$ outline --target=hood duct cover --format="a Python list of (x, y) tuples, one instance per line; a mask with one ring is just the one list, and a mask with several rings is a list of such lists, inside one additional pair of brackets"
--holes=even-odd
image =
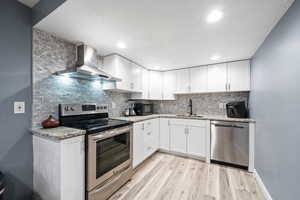
[(81, 45), (77, 46), (77, 59), (76, 66), (74, 67), (68, 68), (65, 70), (55, 73), (57, 75), (66, 75), (72, 78), (78, 78), (82, 79), (95, 80), (99, 79), (111, 81), (121, 81), (121, 79), (114, 77), (100, 69), (99, 70), (98, 64), (97, 51), (93, 48), (89, 46), (85, 45)]

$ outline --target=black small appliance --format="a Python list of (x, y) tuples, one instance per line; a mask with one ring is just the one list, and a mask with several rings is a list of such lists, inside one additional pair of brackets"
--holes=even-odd
[(0, 200), (2, 200), (4, 195), (4, 193), (6, 189), (5, 179), (4, 175), (0, 172)]
[(226, 104), (227, 117), (234, 118), (247, 118), (248, 116), (248, 110), (246, 106), (246, 103), (244, 101), (240, 101), (238, 102), (230, 102)]
[(134, 110), (136, 115), (138, 116), (142, 116), (149, 115), (153, 114), (153, 104), (137, 103), (135, 103), (134, 106)]

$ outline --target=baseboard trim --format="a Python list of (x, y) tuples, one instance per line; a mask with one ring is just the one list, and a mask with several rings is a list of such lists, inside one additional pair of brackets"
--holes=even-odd
[(266, 199), (267, 200), (272, 200), (272, 198), (269, 192), (266, 187), (261, 178), (255, 168), (254, 170), (254, 175), (258, 184), (262, 191), (264, 196)]

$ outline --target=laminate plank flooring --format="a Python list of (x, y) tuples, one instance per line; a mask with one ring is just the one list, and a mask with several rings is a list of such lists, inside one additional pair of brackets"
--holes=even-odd
[(254, 175), (245, 171), (229, 167), (213, 164), (208, 164), (204, 162), (192, 159), (161, 153), (156, 153), (137, 168), (135, 173), (131, 180), (112, 196), (109, 200), (265, 200), (265, 199), (255, 179)]

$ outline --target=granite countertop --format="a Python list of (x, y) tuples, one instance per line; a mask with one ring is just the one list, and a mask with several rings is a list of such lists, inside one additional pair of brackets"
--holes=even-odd
[(41, 128), (35, 128), (31, 130), (32, 134), (38, 136), (44, 137), (52, 139), (56, 139), (60, 140), (78, 136), (85, 135), (86, 131), (84, 130), (77, 129), (60, 126), (61, 127), (47, 129)]
[(229, 118), (225, 116), (215, 116), (205, 115), (201, 115), (201, 117), (197, 116), (178, 115), (172, 114), (152, 114), (154, 115), (143, 116), (139, 116), (121, 117), (116, 117), (113, 119), (125, 120), (135, 122), (145, 121), (146, 120), (158, 118), (171, 118), (186, 119), (205, 120), (214, 120), (227, 121), (238, 122), (251, 123), (255, 123), (255, 120), (248, 118), (244, 119), (236, 118)]

